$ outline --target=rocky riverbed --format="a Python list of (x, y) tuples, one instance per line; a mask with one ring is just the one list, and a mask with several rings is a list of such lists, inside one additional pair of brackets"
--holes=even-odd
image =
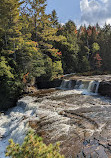
[(108, 75), (100, 75), (86, 76), (77, 76), (76, 74), (74, 75), (66, 75), (65, 74), (64, 79), (67, 79), (72, 80), (70, 79), (77, 80), (89, 80), (89, 81), (93, 80), (104, 81), (102, 80), (107, 81), (111, 81), (111, 75), (110, 74)]
[(111, 158), (111, 100), (108, 98), (98, 96), (82, 95), (82, 90), (75, 90), (61, 91), (63, 90), (55, 91), (54, 89), (50, 91), (45, 91), (40, 92), (40, 95), (32, 96), (26, 96), (18, 100), (17, 106), (7, 111), (5, 114), (1, 113), (0, 116), (0, 158), (6, 158), (4, 153), (5, 149), (8, 144), (8, 139), (13, 138), (15, 142), (19, 143), (21, 144), (28, 130), (31, 128), (35, 129), (38, 134), (43, 137), (46, 144), (53, 143), (58, 141), (62, 144), (60, 146), (61, 152), (67, 158), (77, 158), (75, 157), (83, 158), (88, 157), (97, 158), (95, 157), (104, 158)]

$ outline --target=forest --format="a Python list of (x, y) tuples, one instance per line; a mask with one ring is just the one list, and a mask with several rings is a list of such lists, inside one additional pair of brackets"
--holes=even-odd
[(110, 73), (111, 71), (110, 60), (111, 62), (111, 43), (110, 45), (111, 37), (111, 26), (106, 24), (101, 28), (98, 23), (94, 26), (81, 26), (78, 28), (74, 22), (70, 20), (63, 25), (59, 23), (56, 11), (54, 10), (48, 15), (46, 14), (47, 0), (27, 0), (23, 1), (15, 0), (0, 0), (0, 97), (1, 107), (5, 108), (6, 104), (12, 104), (12, 100), (16, 102), (16, 98), (23, 92), (23, 90), (27, 83), (31, 83), (35, 78), (39, 80), (53, 80), (59, 78), (65, 74), (76, 73), (82, 73), (86, 72), (90, 74), (103, 73)]

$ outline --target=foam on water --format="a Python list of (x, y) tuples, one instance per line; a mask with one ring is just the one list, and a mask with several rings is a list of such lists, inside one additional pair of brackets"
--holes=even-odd
[(93, 80), (95, 81), (87, 81), (77, 80), (75, 86), (72, 80), (63, 80), (60, 87), (59, 88), (59, 89), (64, 90), (74, 90), (66, 93), (70, 93), (68, 94), (72, 93), (71, 94), (73, 93), (87, 95), (97, 95), (98, 94), (98, 90), (100, 82), (98, 81)]
[(22, 143), (27, 132), (29, 131), (28, 122), (32, 117), (35, 118), (37, 118), (36, 114), (37, 106), (36, 107), (34, 103), (32, 106), (32, 101), (35, 99), (31, 97), (26, 97), (19, 100), (17, 105), (16, 107), (9, 110), (6, 115), (4, 115), (0, 116), (0, 138), (1, 136), (0, 145), (0, 158), (5, 158), (5, 151), (6, 147), (8, 144), (8, 139), (11, 138), (17, 143), (22, 144)]
[[(31, 120), (35, 119), (39, 120), (38, 114), (42, 115), (46, 114), (47, 115), (46, 120), (50, 119), (51, 118), (55, 121), (54, 126), (53, 128), (58, 129), (54, 131), (58, 132), (56, 135), (57, 136), (61, 134), (62, 135), (63, 133), (68, 134), (70, 128), (70, 124), (64, 124), (69, 121), (69, 118), (60, 116), (58, 112), (64, 109), (61, 105), (62, 103), (66, 105), (66, 109), (71, 110), (73, 110), (81, 108), (89, 108), (92, 106), (101, 106), (102, 109), (106, 104), (106, 108), (110, 104), (109, 100), (104, 100), (104, 104), (105, 104), (102, 108), (102, 102), (101, 100), (97, 98), (93, 98), (93, 100), (90, 100), (92, 98), (88, 96), (90, 99), (89, 98), (89, 102), (87, 102), (87, 95), (97, 95), (97, 90), (99, 86), (99, 82), (91, 83), (89, 84), (91, 84), (89, 89), (94, 89), (95, 93), (92, 92), (87, 90), (89, 86), (88, 83), (82, 83), (78, 82), (76, 87), (77, 89), (71, 88), (74, 87), (71, 82), (67, 81), (67, 84), (64, 85), (72, 89), (70, 90), (63, 90), (57, 91), (50, 95), (49, 98), (45, 98), (40, 102), (36, 102), (37, 97), (30, 97), (28, 96), (18, 100), (17, 106), (7, 111), (6, 115), (1, 115), (0, 118), (0, 138), (1, 136), (0, 145), (0, 158), (5, 158), (5, 151), (6, 147), (8, 144), (8, 139), (11, 138), (17, 143), (22, 144), (23, 141), (25, 136), (29, 129), (28, 123), (30, 119)], [(69, 95), (73, 95), (78, 98), (76, 99), (75, 97), (75, 103), (74, 101), (70, 103), (65, 103), (61, 100), (51, 100), (51, 97), (55, 97), (55, 98), (60, 96), (62, 98), (61, 96), (68, 96), (66, 97), (71, 96)], [(96, 130), (101, 131), (104, 125), (105, 124), (101, 124), (99, 128)], [(93, 134), (94, 130), (87, 129)], [(56, 133), (52, 133), (52, 138), (54, 137)], [(93, 86), (96, 84), (96, 87)], [(53, 108), (57, 107), (57, 109)], [(55, 120), (57, 119), (57, 123)], [(91, 88), (92, 83), (93, 85)], [(107, 108), (106, 111), (108, 111)], [(83, 100), (80, 99), (82, 98)]]

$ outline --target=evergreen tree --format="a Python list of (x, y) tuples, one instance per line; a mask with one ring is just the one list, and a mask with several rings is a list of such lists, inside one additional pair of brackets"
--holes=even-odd
[(30, 16), (31, 16), (32, 23), (31, 27), (32, 25), (32, 33), (31, 31), (32, 35), (32, 40), (36, 41), (37, 43), (38, 39), (38, 30), (39, 32), (38, 28), (42, 21), (41, 20), (42, 16), (45, 14), (45, 10), (47, 5), (46, 4), (46, 0), (27, 0), (28, 2), (27, 9), (27, 13), (28, 11)]
[(58, 49), (61, 50), (62, 54), (62, 60), (64, 73), (69, 73), (76, 72), (77, 70), (78, 59), (77, 56), (79, 49), (77, 42), (77, 30), (75, 25), (73, 21), (71, 21), (71, 20), (67, 22), (64, 26), (60, 27), (58, 31), (58, 35), (62, 35), (66, 37), (66, 41), (61, 42), (57, 43), (56, 42), (56, 47), (60, 48)]
[[(38, 42), (38, 43), (37, 47), (42, 51), (40, 52), (44, 54), (48, 57), (46, 58), (51, 58), (52, 64), (51, 63), (52, 69), (51, 67), (52, 71), (53, 72), (53, 64), (56, 60), (59, 61), (61, 60), (61, 55), (57, 52), (59, 52), (59, 49), (55, 49), (54, 46), (55, 41), (61, 41), (65, 40), (65, 37), (61, 36), (57, 36), (56, 34), (58, 30), (57, 28), (53, 27), (53, 21), (49, 20), (51, 19), (51, 15), (49, 15), (45, 14), (46, 3), (45, 2), (47, 1), (43, 1), (35, 0), (37, 1), (32, 0), (34, 1), (29, 1), (29, 2), (31, 6), (30, 11), (32, 14), (31, 13), (32, 23), (32, 27), (34, 23), (35, 32), (37, 33), (32, 32), (32, 40)], [(33, 37), (34, 33), (36, 37), (36, 38)], [(61, 64), (61, 69), (62, 69), (62, 65)], [(60, 65), (60, 64), (58, 65), (59, 67)], [(55, 73), (53, 73), (52, 74), (53, 75)], [(53, 78), (55, 76), (51, 77)], [(36, 26), (35, 24), (36, 22)]]
[(53, 10), (51, 14), (51, 18), (52, 26), (55, 28), (57, 28), (59, 24), (58, 21), (58, 19), (57, 14), (55, 10)]
[(2, 33), (1, 32), (1, 36), (3, 44), (3, 49), (8, 50), (8, 53), (14, 53), (15, 58), (16, 57), (15, 52), (21, 45), (23, 40), (21, 36), (21, 31), (20, 33), (21, 26), (19, 22), (19, 8), (21, 4), (20, 2), (19, 4), (19, 0), (1, 0), (0, 3), (0, 29)]
[(56, 145), (50, 144), (48, 145), (44, 144), (42, 138), (37, 136), (33, 131), (31, 132), (29, 132), (25, 138), (23, 144), (21, 146), (18, 144), (14, 143), (12, 139), (8, 141), (10, 142), (8, 143), (10, 143), (8, 147), (7, 146), (6, 156), (11, 156), (13, 158), (33, 158), (31, 157), (36, 158), (64, 158), (64, 156), (60, 154), (60, 152), (59, 143), (54, 144)]
[(19, 2), (19, 0), (1, 0), (0, 3), (0, 43), (1, 47), (0, 52), (0, 71), (1, 69), (0, 76), (0, 88), (1, 86), (0, 93), (0, 101), (1, 103), (0, 108), (7, 108), (7, 106), (13, 106), (19, 94), (21, 85), (20, 83), (19, 76), (16, 65), (16, 61), (18, 60), (16, 57), (16, 51), (22, 46), (23, 40), (21, 32), (20, 33), (21, 27), (19, 19), (19, 8), (22, 3)]

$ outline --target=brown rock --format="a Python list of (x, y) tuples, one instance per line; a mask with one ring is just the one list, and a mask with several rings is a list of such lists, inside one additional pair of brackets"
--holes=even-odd
[(33, 129), (37, 129), (38, 127), (39, 122), (38, 117), (37, 119), (29, 120), (29, 126)]

